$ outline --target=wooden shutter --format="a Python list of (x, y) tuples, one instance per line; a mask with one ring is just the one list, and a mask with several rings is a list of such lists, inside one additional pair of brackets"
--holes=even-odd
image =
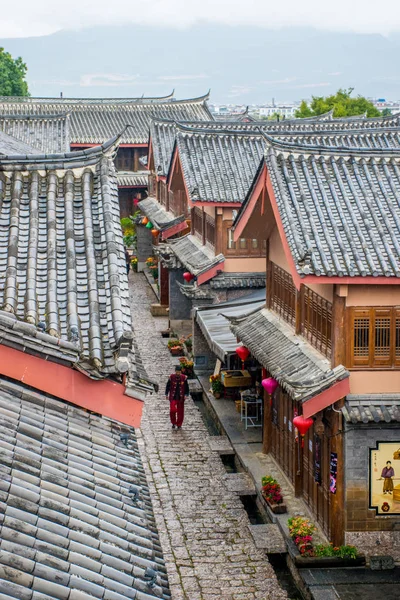
[(394, 334), (393, 338), (394, 352), (394, 366), (400, 366), (400, 308), (393, 308), (394, 316)]
[(392, 308), (375, 308), (373, 312), (373, 328), (371, 341), (373, 348), (373, 366), (391, 366), (393, 361), (392, 358), (392, 341), (394, 333), (392, 325)]
[(371, 366), (372, 362), (372, 333), (371, 329), (372, 321), (372, 309), (366, 308), (352, 308), (350, 311), (350, 320), (351, 324), (350, 333), (350, 366)]

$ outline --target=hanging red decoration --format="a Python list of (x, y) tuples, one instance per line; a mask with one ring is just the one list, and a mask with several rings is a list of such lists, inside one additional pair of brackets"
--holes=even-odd
[(151, 232), (154, 237), (157, 237), (158, 233), (159, 233), (157, 229), (152, 229)]
[(149, 221), (147, 217), (144, 217), (142, 220), (142, 225), (147, 225)]
[(307, 432), (314, 422), (312, 418), (311, 417), (307, 418), (303, 418), (305, 417), (301, 416), (296, 416), (293, 420), (293, 424), (297, 429), (301, 436), (302, 440), (302, 447), (304, 447), (304, 437)]
[(140, 199), (136, 198), (133, 200), (133, 203), (136, 207), (139, 202), (139, 200)]
[(274, 378), (270, 377), (269, 378), (263, 379), (261, 383), (263, 387), (267, 392), (269, 394), (273, 394), (278, 386), (278, 382)]
[(239, 356), (243, 363), (246, 359), (247, 359), (250, 354), (250, 351), (246, 348), (247, 347), (241, 346), (236, 349), (236, 354)]
[(192, 273), (188, 272), (184, 272), (183, 275), (183, 279), (184, 277), (185, 281), (189, 283), (190, 282), (194, 279), (194, 275)]

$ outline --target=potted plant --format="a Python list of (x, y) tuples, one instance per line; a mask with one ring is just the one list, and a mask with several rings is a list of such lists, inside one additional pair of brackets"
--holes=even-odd
[(281, 488), (277, 481), (271, 476), (266, 476), (262, 478), (262, 491), (261, 491), (263, 499), (265, 500), (272, 511), (276, 514), (282, 514), (286, 512), (286, 506), (283, 502), (283, 497), (281, 492)]
[(183, 350), (182, 343), (177, 339), (170, 339), (168, 342), (168, 348), (170, 352), (173, 356), (183, 356)]
[(189, 378), (187, 379), (192, 379), (195, 377), (194, 372), (194, 361), (190, 360), (185, 357), (181, 358), (180, 359), (180, 363), (182, 367), (182, 372)]
[(138, 260), (136, 256), (133, 256), (131, 260), (131, 266), (133, 271), (136, 272), (137, 272), (138, 266)]
[(192, 338), (191, 333), (185, 340), (184, 342), (187, 349), (189, 353), (192, 351), (192, 346), (193, 346), (192, 342)]
[(209, 380), (211, 384), (211, 389), (213, 394), (216, 399), (220, 398), (222, 393), (223, 393), (224, 388), (220, 375), (212, 375)]

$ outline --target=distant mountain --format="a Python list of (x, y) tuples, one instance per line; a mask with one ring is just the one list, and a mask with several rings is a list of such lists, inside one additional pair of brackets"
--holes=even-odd
[(334, 92), (340, 87), (354, 87), (356, 93), (377, 97), (400, 98), (400, 77), (398, 69), (400, 34), (388, 36), (318, 31), (306, 28), (290, 28), (275, 30), (247, 27), (202, 24), (188, 29), (176, 29), (130, 25), (122, 27), (97, 27), (76, 31), (62, 31), (50, 36), (0, 40), (0, 44), (15, 56), (21, 55), (28, 64), (31, 95), (58, 96), (62, 91), (65, 96), (120, 96), (165, 95), (175, 88), (177, 98), (201, 95), (211, 88), (213, 102), (232, 102), (255, 103), (270, 101), (273, 97), (277, 100), (293, 100)]

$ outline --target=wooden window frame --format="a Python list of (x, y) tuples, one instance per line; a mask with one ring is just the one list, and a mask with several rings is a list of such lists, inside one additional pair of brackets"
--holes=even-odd
[(333, 304), (314, 291), (303, 285), (301, 296), (300, 311), (301, 311), (300, 324), (300, 333), (308, 342), (320, 352), (329, 358), (331, 357), (332, 343), (332, 322)]
[[(360, 370), (367, 369), (400, 369), (400, 307), (351, 307), (347, 309), (349, 328), (349, 334), (347, 346), (347, 364), (349, 368)], [(359, 340), (364, 335), (364, 345), (356, 346), (356, 323), (368, 325), (368, 329), (359, 327)], [(365, 349), (365, 353), (357, 352), (357, 347)], [(384, 326), (386, 321), (388, 327)], [(378, 346), (378, 341), (382, 343)]]
[(296, 290), (291, 275), (277, 265), (271, 262), (270, 265), (271, 271), (271, 275), (270, 279), (271, 285), (270, 304), (269, 308), (279, 315), (284, 320), (294, 327), (296, 322)]
[[(233, 222), (232, 220), (223, 221), (222, 231), (223, 239), (223, 246), (224, 248), (223, 253), (227, 256), (241, 258), (261, 258), (266, 257), (266, 241), (258, 242), (258, 248), (253, 248), (251, 239), (243, 238), (234, 243), (232, 248), (229, 247), (229, 240), (230, 232)], [(245, 247), (241, 247), (242, 239), (245, 243)]]

